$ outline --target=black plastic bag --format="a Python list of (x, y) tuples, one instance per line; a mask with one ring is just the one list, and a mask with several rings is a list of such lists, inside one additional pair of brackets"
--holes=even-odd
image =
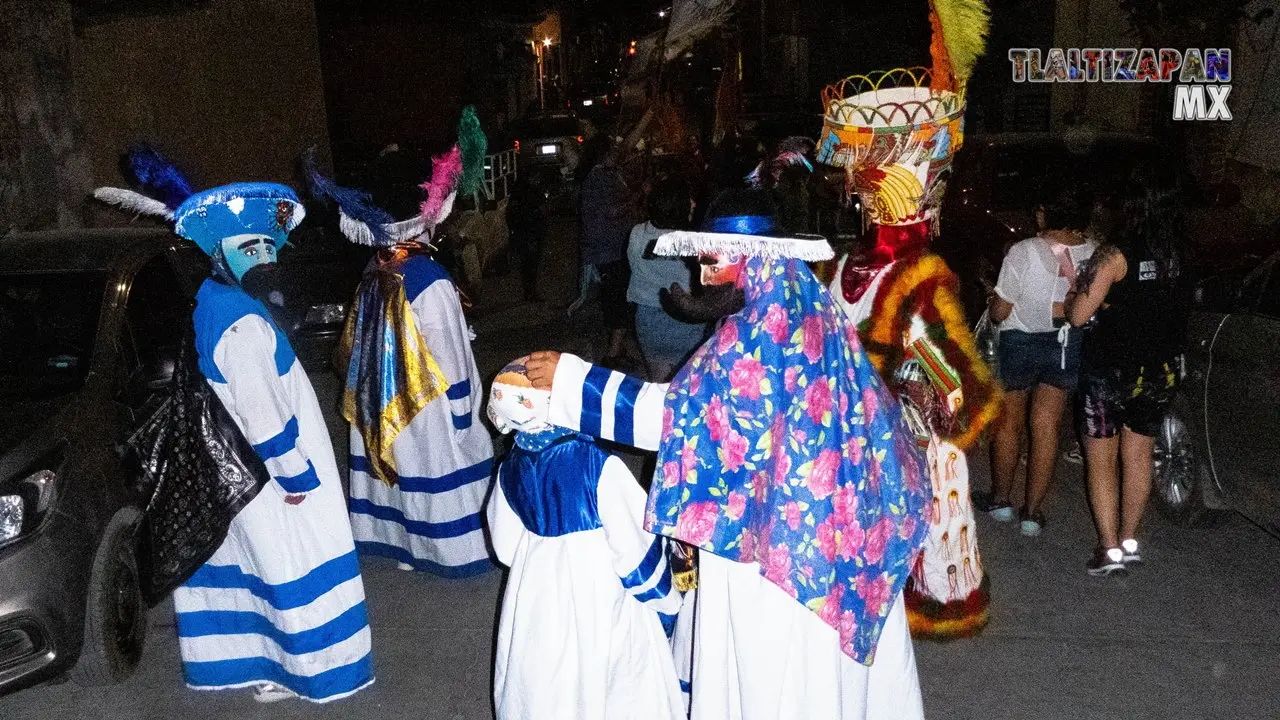
[(126, 442), (126, 464), (136, 470), (140, 496), (149, 500), (137, 532), (143, 596), (153, 606), (194, 574), (216, 551), (225, 538), (232, 521), (271, 478), (265, 466), (198, 368), (193, 332), (188, 332), (179, 354), (168, 398)]

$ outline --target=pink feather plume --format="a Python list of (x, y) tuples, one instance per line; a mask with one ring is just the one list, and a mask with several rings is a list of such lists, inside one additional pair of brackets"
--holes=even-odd
[(456, 188), (463, 173), (463, 162), (460, 148), (456, 145), (449, 152), (433, 158), (433, 170), (431, 179), (420, 186), (427, 194), (427, 199), (421, 204), (421, 216), (433, 227), (445, 218), (439, 216), (448, 197)]

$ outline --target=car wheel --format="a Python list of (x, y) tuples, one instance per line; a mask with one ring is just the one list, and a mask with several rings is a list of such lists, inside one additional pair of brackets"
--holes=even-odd
[(82, 649), (78, 663), (71, 671), (71, 678), (81, 686), (98, 686), (119, 683), (130, 675), (140, 660), (148, 625), (147, 610), (141, 591), (133, 529), (139, 516), (135, 510), (125, 509), (117, 513), (109, 524), (95, 557), (86, 606)]
[(1203, 497), (1204, 483), (1209, 482), (1209, 476), (1183, 419), (1177, 411), (1170, 411), (1162, 421), (1155, 443), (1153, 459), (1152, 491), (1158, 509), (1167, 519), (1182, 527), (1202, 527), (1216, 524), (1224, 513), (1205, 507)]

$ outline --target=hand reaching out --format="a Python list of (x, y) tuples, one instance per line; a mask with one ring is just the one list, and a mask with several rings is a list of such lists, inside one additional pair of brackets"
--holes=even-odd
[(537, 351), (531, 354), (526, 364), (527, 374), (530, 381), (536, 389), (545, 390), (551, 390), (556, 369), (561, 353), (554, 351)]

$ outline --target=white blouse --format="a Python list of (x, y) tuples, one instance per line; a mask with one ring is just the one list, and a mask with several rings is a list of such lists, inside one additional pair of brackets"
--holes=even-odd
[[(1056, 332), (1053, 320), (1053, 305), (1064, 301), (1074, 282), (1075, 276), (1097, 248), (1097, 243), (1091, 240), (1078, 245), (1063, 245), (1041, 237), (1033, 237), (1013, 244), (1004, 259), (995, 291), (1001, 298), (1013, 305), (1012, 313), (999, 325), (1000, 331), (1017, 330), (1030, 333)], [(1055, 252), (1055, 247), (1066, 254), (1073, 268), (1069, 275), (1064, 271)]]

